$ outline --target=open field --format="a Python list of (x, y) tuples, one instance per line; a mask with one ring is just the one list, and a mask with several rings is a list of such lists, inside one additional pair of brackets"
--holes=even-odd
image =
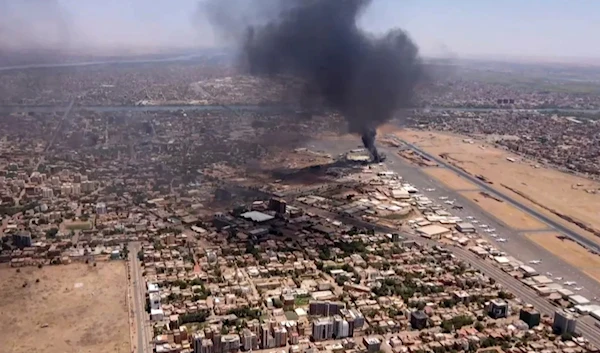
[(568, 239), (564, 240), (558, 238), (558, 234), (554, 232), (541, 232), (526, 234), (528, 238), (553, 254), (561, 258), (570, 264), (580, 269), (591, 277), (600, 282), (600, 256), (592, 253), (577, 243)]
[[(396, 133), (399, 137), (414, 144), (435, 155), (446, 153), (448, 161), (474, 175), (481, 174), (494, 183), (492, 185), (499, 193), (510, 195), (525, 205), (530, 206), (582, 235), (600, 244), (600, 237), (558, 216), (554, 212), (568, 216), (600, 232), (600, 219), (597, 215), (597, 211), (600, 207), (600, 194), (594, 194), (587, 191), (600, 189), (600, 183), (542, 166), (487, 143), (482, 140), (474, 139), (475, 143), (463, 143), (464, 136), (426, 131), (403, 130)], [(506, 157), (513, 157), (518, 161), (514, 163), (507, 160)]]
[(15, 268), (0, 268), (0, 308), (3, 318), (0, 322), (0, 353), (16, 353), (37, 351), (42, 350), (49, 353), (88, 352), (130, 352), (130, 347), (126, 297), (127, 287), (126, 270), (124, 262), (98, 262), (96, 267), (84, 264), (45, 267), (41, 269), (34, 267), (21, 268), (19, 273)]
[(460, 194), (475, 203), (484, 210), (511, 228), (519, 230), (538, 230), (548, 228), (545, 224), (532, 217), (524, 212), (505, 202), (501, 202), (476, 191), (470, 192), (461, 192)]
[(478, 189), (478, 187), (464, 178), (457, 174), (452, 171), (445, 168), (424, 168), (423, 171), (441, 182), (450, 188), (456, 190), (474, 190)]

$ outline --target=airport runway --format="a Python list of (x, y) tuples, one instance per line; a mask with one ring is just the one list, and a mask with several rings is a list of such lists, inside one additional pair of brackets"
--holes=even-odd
[[(421, 168), (408, 163), (396, 154), (397, 148), (380, 147), (379, 149), (387, 155), (386, 166), (400, 175), (408, 183), (415, 186), (423, 194), (427, 196), (433, 201), (445, 206), (439, 197), (447, 196), (449, 200), (456, 200), (456, 204), (463, 206), (463, 210), (457, 210), (446, 207), (449, 212), (466, 220), (466, 216), (471, 216), (478, 220), (480, 224), (485, 224), (496, 229), (495, 233), (500, 237), (508, 239), (506, 243), (497, 242), (480, 228), (478, 233), (498, 249), (534, 268), (541, 274), (551, 277), (556, 282), (562, 284), (566, 281), (574, 281), (578, 284), (565, 288), (584, 287), (579, 291), (575, 292), (591, 300), (600, 293), (600, 284), (582, 272), (528, 239), (517, 230), (512, 229), (455, 191), (449, 188), (425, 173)], [(500, 281), (507, 288), (524, 301), (534, 305), (543, 312), (552, 315), (556, 309), (550, 302), (539, 296), (535, 292), (507, 274), (490, 262), (482, 260), (466, 250), (459, 248), (452, 248), (455, 253), (469, 262), (476, 268)], [(325, 151), (335, 156), (361, 146), (359, 138), (355, 141), (314, 141), (309, 143), (308, 147)], [(594, 326), (595, 320), (590, 317), (585, 317), (579, 320), (581, 331), (587, 337), (597, 337), (595, 344), (600, 344), (600, 330)], [(528, 264), (532, 260), (542, 260), (541, 264)], [(426, 191), (426, 189), (436, 189), (433, 191)], [(561, 281), (556, 279), (562, 277)], [(549, 232), (552, 228), (548, 227)]]
[[(478, 228), (478, 233), (498, 249), (534, 268), (541, 274), (554, 278), (555, 282), (562, 284), (567, 281), (573, 281), (577, 284), (567, 288), (572, 289), (582, 287), (577, 293), (591, 300), (600, 294), (600, 283), (586, 275), (580, 270), (564, 261), (524, 236), (521, 231), (512, 229), (457, 192), (449, 188), (425, 173), (418, 167), (411, 165), (395, 153), (393, 148), (381, 148), (388, 156), (386, 164), (390, 169), (398, 173), (409, 183), (418, 188), (420, 192), (429, 197), (433, 201), (445, 206), (439, 198), (446, 196), (451, 200), (456, 200), (456, 204), (463, 206), (463, 210), (458, 210), (447, 208), (449, 212), (469, 222), (465, 217), (470, 216), (480, 222), (474, 226), (485, 224), (496, 230), (497, 238), (504, 238), (508, 241), (504, 243), (498, 242), (487, 233), (483, 232), (483, 228)], [(528, 264), (532, 260), (543, 260), (538, 264)], [(435, 191), (427, 192), (430, 188), (434, 187)], [(548, 227), (548, 231), (552, 231), (552, 227)]]
[(600, 249), (596, 243), (580, 235), (568, 228), (531, 208), (527, 207), (508, 195), (504, 194), (500, 194), (492, 187), (488, 184), (474, 177), (460, 169), (450, 164), (438, 157), (430, 154), (422, 150), (413, 144), (403, 141), (408, 146), (415, 151), (460, 175), (471, 182), (475, 184), (480, 188), (492, 194), (497, 195), (508, 203), (514, 206), (546, 224), (553, 229), (556, 230), (590, 248), (600, 252)]

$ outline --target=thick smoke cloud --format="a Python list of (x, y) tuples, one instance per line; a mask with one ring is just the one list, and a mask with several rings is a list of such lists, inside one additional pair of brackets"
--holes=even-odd
[(357, 25), (357, 18), (371, 1), (365, 0), (270, 0), (251, 2), (254, 6), (252, 16), (247, 16), (235, 5), (239, 1), (215, 0), (201, 4), (216, 28), (216, 33), (225, 34), (226, 38), (239, 37), (249, 73), (256, 75), (275, 75), (288, 74), (302, 78), (307, 84), (305, 91), (313, 94), (312, 101), (321, 101), (331, 108), (338, 110), (346, 118), (350, 131), (361, 135), (363, 143), (376, 161), (381, 160), (374, 143), (377, 127), (389, 120), (399, 108), (409, 107), (412, 101), (414, 89), (423, 74), (422, 66), (417, 47), (403, 30), (395, 29), (380, 37), (376, 37), (361, 30)]

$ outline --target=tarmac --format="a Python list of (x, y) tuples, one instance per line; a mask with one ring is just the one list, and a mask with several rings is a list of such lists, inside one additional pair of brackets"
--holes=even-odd
[[(593, 298), (600, 293), (600, 283), (591, 278), (578, 269), (552, 254), (527, 238), (522, 231), (512, 229), (455, 191), (446, 187), (440, 182), (425, 173), (421, 167), (410, 164), (399, 156), (396, 148), (379, 147), (380, 152), (386, 153), (387, 158), (385, 163), (388, 168), (403, 177), (404, 181), (418, 188), (421, 193), (437, 203), (446, 206), (439, 198), (445, 196), (450, 200), (456, 200), (455, 204), (463, 206), (462, 210), (447, 208), (449, 212), (466, 220), (466, 216), (472, 216), (480, 223), (496, 229), (497, 238), (504, 238), (508, 241), (504, 243), (497, 242), (480, 228), (478, 232), (496, 248), (534, 268), (541, 274), (551, 278), (562, 277), (554, 282), (562, 284), (566, 281), (576, 281), (576, 285), (563, 287), (570, 289), (594, 302)], [(556, 307), (544, 298), (539, 296), (532, 290), (500, 269), (489, 261), (484, 261), (465, 249), (453, 247), (452, 251), (458, 256), (466, 260), (478, 269), (494, 278), (524, 302), (532, 304), (542, 312), (551, 315), (555, 312)], [(334, 155), (341, 154), (355, 148), (360, 145), (360, 141), (357, 137), (356, 143), (344, 140), (328, 141), (312, 141), (308, 147), (324, 150)], [(590, 317), (583, 317), (578, 324), (578, 331), (595, 344), (600, 346), (600, 329), (595, 325), (596, 321)], [(538, 264), (528, 264), (532, 260), (543, 260)], [(549, 226), (539, 231), (552, 231), (553, 227)], [(574, 287), (584, 287), (579, 291), (574, 291)], [(421, 238), (417, 238), (422, 242), (431, 242)], [(433, 191), (425, 191), (428, 189), (436, 189)]]

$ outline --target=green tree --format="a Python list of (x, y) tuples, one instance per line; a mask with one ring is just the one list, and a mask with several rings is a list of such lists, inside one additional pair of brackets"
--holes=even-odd
[(283, 303), (281, 299), (279, 298), (273, 298), (273, 304), (275, 308), (283, 308)]
[(48, 238), (54, 239), (56, 236), (59, 230), (58, 229), (53, 227), (53, 228), (48, 229), (45, 233), (45, 236)]
[(474, 328), (480, 332), (482, 332), (484, 329), (484, 325), (479, 321), (477, 321), (474, 326)]

